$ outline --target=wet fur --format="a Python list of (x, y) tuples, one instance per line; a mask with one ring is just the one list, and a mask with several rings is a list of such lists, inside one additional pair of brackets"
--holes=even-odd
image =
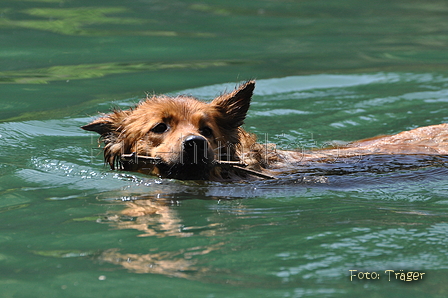
[[(263, 146), (256, 143), (256, 137), (242, 130), (241, 126), (244, 122), (254, 88), (254, 81), (249, 81), (233, 92), (218, 97), (208, 104), (191, 97), (183, 96), (174, 97), (158, 96), (147, 98), (133, 109), (123, 111), (118, 109), (104, 116), (81, 128), (99, 133), (104, 143), (104, 158), (112, 169), (118, 168), (126, 170), (131, 170), (164, 177), (183, 179), (222, 180), (234, 179), (235, 173), (212, 165), (212, 160), (240, 161), (243, 153), (250, 149), (253, 153), (250, 158), (254, 164), (263, 165), (260, 155), (255, 152)], [(206, 138), (208, 143), (208, 154), (211, 160), (198, 165), (189, 163), (188, 168), (176, 170), (182, 163), (182, 142), (188, 136), (201, 136)], [(163, 162), (155, 165), (146, 165), (144, 168), (138, 165), (120, 163), (120, 155), (134, 152), (140, 155), (160, 158)], [(161, 123), (165, 124), (170, 128), (164, 133), (155, 133), (154, 128)], [(210, 135), (204, 135), (204, 129), (211, 131)]]
[[(248, 110), (255, 85), (255, 81), (248, 81), (231, 93), (224, 94), (207, 103), (188, 96), (169, 97), (159, 96), (148, 97), (134, 108), (127, 110), (116, 110), (97, 119), (81, 128), (99, 133), (104, 144), (104, 157), (110, 168), (137, 171), (156, 176), (186, 180), (238, 180), (254, 179), (252, 175), (236, 171), (232, 167), (216, 166), (215, 161), (237, 161), (246, 163), (249, 169), (274, 175), (291, 170), (291, 166), (320, 162), (334, 162), (338, 159), (361, 155), (394, 154), (408, 154), (443, 155), (448, 153), (447, 147), (448, 141), (447, 124), (437, 125), (415, 129), (392, 136), (386, 136), (354, 142), (342, 148), (332, 148), (309, 152), (276, 150), (274, 145), (262, 144), (257, 143), (255, 136), (243, 130), (242, 126)], [(139, 155), (158, 158), (160, 162), (155, 164), (123, 163), (120, 159), (122, 154), (135, 153)], [(206, 146), (201, 156), (193, 156), (185, 153), (185, 143), (191, 138), (200, 140), (205, 139)]]

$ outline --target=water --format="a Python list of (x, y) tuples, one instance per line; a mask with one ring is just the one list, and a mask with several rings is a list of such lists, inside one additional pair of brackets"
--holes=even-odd
[[(185, 182), (107, 170), (97, 147), (97, 136), (78, 129), (97, 115), (114, 107), (129, 108), (147, 93), (189, 94), (207, 100), (235, 87), (238, 81), (257, 78), (257, 86), (245, 128), (256, 133), (261, 141), (273, 142), (283, 148), (322, 148), (330, 142), (345, 142), (448, 121), (447, 24), (445, 2), (387, 1), (372, 3), (355, 1), (209, 1), (205, 3), (189, 1), (46, 1), (3, 1), (0, 10), (0, 145), (0, 297), (299, 297), (422, 297), (446, 297), (448, 272), (447, 169), (444, 162), (417, 168), (325, 175), (302, 175), (287, 179), (246, 183)], [(409, 271), (425, 273), (420, 281), (401, 281), (399, 274)], [(375, 272), (381, 279), (358, 279), (358, 272)]]

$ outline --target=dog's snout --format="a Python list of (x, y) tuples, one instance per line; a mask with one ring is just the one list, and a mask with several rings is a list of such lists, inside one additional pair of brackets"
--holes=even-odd
[(183, 162), (190, 164), (200, 164), (209, 163), (211, 157), (209, 153), (208, 142), (203, 136), (192, 135), (185, 138), (182, 145), (184, 154), (183, 155)]
[(183, 148), (185, 152), (191, 153), (193, 154), (207, 151), (207, 140), (201, 136), (191, 135), (193, 136), (189, 136), (184, 140), (183, 144)]

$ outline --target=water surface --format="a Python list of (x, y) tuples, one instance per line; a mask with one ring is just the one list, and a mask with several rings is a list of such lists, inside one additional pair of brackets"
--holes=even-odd
[[(448, 121), (448, 90), (446, 22), (447, 5), (436, 1), (381, 1), (374, 4), (345, 1), (304, 2), (300, 1), (210, 1), (206, 3), (186, 1), (4, 1), (0, 13), (0, 85), (0, 143), (0, 291), (4, 297), (350, 297), (375, 297), (447, 297), (448, 172), (445, 161), (408, 168), (383, 168), (377, 171), (345, 173), (302, 173), (286, 179), (248, 183), (184, 182), (109, 170), (103, 163), (96, 136), (78, 128), (112, 107), (130, 108), (148, 93), (188, 94), (207, 101), (227, 90), (233, 90), (239, 81), (257, 78), (257, 87), (244, 128), (257, 134), (261, 142), (272, 142), (285, 149), (300, 148), (311, 149)], [(394, 274), (408, 271), (424, 273), (422, 280), (405, 282), (395, 278)], [(379, 280), (351, 278), (349, 269), (380, 274)], [(386, 270), (394, 270), (390, 280)]]

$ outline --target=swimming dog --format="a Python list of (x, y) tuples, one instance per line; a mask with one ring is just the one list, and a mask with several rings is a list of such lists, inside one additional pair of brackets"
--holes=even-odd
[(209, 103), (187, 96), (170, 97), (165, 95), (148, 97), (134, 108), (127, 110), (115, 110), (111, 113), (104, 115), (81, 128), (99, 133), (104, 144), (104, 158), (111, 168), (139, 172), (164, 178), (171, 178), (183, 180), (204, 180), (225, 181), (246, 180), (262, 178), (275, 178), (284, 173), (289, 173), (299, 168), (303, 170), (307, 165), (338, 162), (353, 158), (358, 159), (363, 156), (399, 155), (414, 156), (418, 155), (435, 156), (448, 154), (448, 123), (419, 128), (389, 136), (382, 136), (350, 143), (340, 148), (330, 148), (306, 152), (302, 150), (277, 150), (273, 144), (262, 144), (257, 142), (254, 135), (245, 131), (242, 127), (248, 111), (255, 86), (255, 81), (249, 81), (242, 84), (232, 92), (220, 95)]

